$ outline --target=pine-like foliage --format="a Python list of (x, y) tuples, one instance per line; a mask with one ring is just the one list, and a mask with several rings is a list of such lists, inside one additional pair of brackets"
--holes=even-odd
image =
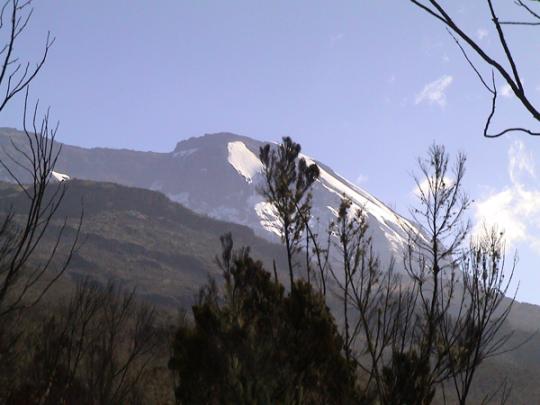
[(281, 144), (276, 147), (267, 144), (260, 148), (259, 158), (263, 164), (263, 173), (265, 180), (264, 184), (259, 191), (262, 195), (274, 208), (281, 225), (281, 238), (286, 247), (291, 288), (294, 288), (293, 256), (300, 251), (300, 242), (311, 216), (311, 202), (312, 198), (311, 187), (318, 178), (320, 173), (317, 165), (313, 163), (309, 164), (304, 158), (300, 156), (301, 146), (293, 141), (290, 137), (284, 137)]
[(211, 283), (201, 291), (198, 304), (193, 307), (193, 323), (181, 325), (176, 334), (170, 366), (177, 378), (176, 396), (179, 403), (212, 403), (231, 404), (260, 403), (349, 403), (355, 400), (354, 367), (346, 361), (342, 351), (343, 343), (330, 312), (320, 294), (307, 283), (299, 281), (287, 296), (284, 287), (265, 270), (260, 262), (252, 259), (246, 248), (233, 255), (230, 238), (224, 238), (224, 252), (221, 264), (224, 271), (225, 285), (223, 295), (219, 294), (215, 283)]

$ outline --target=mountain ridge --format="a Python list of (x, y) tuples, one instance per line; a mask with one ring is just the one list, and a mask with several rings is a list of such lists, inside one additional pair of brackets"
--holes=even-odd
[[(156, 191), (108, 183), (74, 179), (65, 184), (66, 192), (52, 223), (50, 230), (36, 253), (35, 261), (45, 257), (66, 219), (67, 226), (63, 240), (67, 247), (76, 230), (82, 212), (83, 218), (80, 239), (82, 243), (76, 251), (70, 264), (65, 285), (69, 285), (69, 281), (89, 277), (104, 284), (111, 278), (127, 289), (136, 288), (139, 295), (170, 309), (185, 308), (190, 306), (200, 287), (212, 278), (220, 283), (221, 271), (215, 260), (221, 253), (220, 236), (230, 232), (236, 247), (249, 246), (253, 253), (267, 268), (271, 268), (275, 259), (278, 269), (285, 268), (285, 256), (281, 246), (258, 237), (246, 226), (218, 220), (196, 213)], [(18, 215), (25, 214), (27, 198), (15, 185), (0, 182), (0, 213), (11, 211)], [(49, 192), (53, 195), (55, 187), (64, 185), (52, 184)], [(286, 281), (286, 275), (280, 271), (278, 275)]]
[[(263, 179), (260, 173), (262, 166), (258, 157), (259, 148), (266, 143), (249, 137), (228, 132), (219, 132), (179, 141), (171, 152), (148, 152), (102, 148), (87, 149), (62, 144), (62, 152), (57, 163), (56, 170), (71, 177), (96, 181), (112, 182), (132, 187), (138, 187), (162, 192), (172, 200), (180, 203), (197, 212), (214, 218), (233, 222), (248, 226), (258, 235), (274, 242), (279, 241), (279, 225), (271, 207), (264, 200), (258, 191)], [(331, 167), (308, 156), (303, 156), (308, 160), (316, 162), (321, 170), (321, 176), (313, 188), (313, 225), (317, 233), (324, 234), (330, 222), (334, 220), (341, 197), (345, 193), (352, 201), (355, 208), (363, 208), (366, 213), (375, 250), (388, 265), (394, 256), (398, 258), (407, 242), (407, 236), (403, 228), (403, 223), (413, 226), (410, 222), (370, 193), (334, 172)], [(9, 147), (0, 128), (0, 143)], [(12, 136), (17, 132), (10, 130)]]

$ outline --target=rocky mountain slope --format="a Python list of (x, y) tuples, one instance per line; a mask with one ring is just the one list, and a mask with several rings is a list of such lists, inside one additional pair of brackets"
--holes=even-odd
[[(86, 149), (64, 145), (57, 167), (59, 181), (67, 174), (72, 178), (66, 185), (69, 189), (57, 219), (53, 224), (53, 230), (61, 226), (63, 218), (67, 217), (70, 224), (66, 237), (71, 237), (83, 203), (85, 213), (82, 234), (83, 244), (75, 255), (67, 277), (63, 278), (56, 290), (72, 285), (72, 281), (84, 276), (99, 280), (113, 279), (126, 287), (136, 287), (139, 294), (162, 307), (173, 309), (189, 306), (200, 287), (211, 277), (220, 280), (220, 271), (213, 258), (220, 252), (219, 235), (232, 231), (236, 246), (250, 245), (255, 257), (262, 259), (269, 270), (275, 258), (278, 271), (286, 269), (283, 247), (270, 242), (276, 240), (275, 219), (257, 193), (260, 167), (257, 152), (260, 142), (230, 134), (218, 134), (182, 141), (172, 153), (158, 153), (103, 149)], [(471, 403), (481, 403), (484, 394), (507, 377), (514, 388), (509, 403), (521, 404), (536, 403), (540, 395), (540, 387), (533, 383), (540, 375), (540, 337), (531, 334), (540, 326), (540, 307), (533, 305), (516, 303), (505, 327), (516, 331), (512, 342), (519, 348), (487, 362), (481, 369)], [(321, 226), (333, 218), (333, 213), (343, 192), (366, 210), (377, 249), (388, 257), (398, 253), (406, 238), (400, 226), (405, 220), (368, 193), (340, 177), (329, 168), (318, 162), (323, 171), (315, 190), (315, 215), (320, 218)], [(21, 213), (25, 209), (21, 194), (13, 186), (2, 183), (0, 187), (0, 211), (13, 207)], [(0, 130), (0, 147), (9, 151), (13, 142), (21, 142), (21, 134), (15, 130)], [(52, 242), (49, 238), (42, 247), (45, 251)], [(236, 224), (217, 219), (233, 220)], [(6, 179), (5, 172), (0, 177)]]
[[(68, 182), (65, 196), (48, 233), (40, 246), (34, 259), (39, 261), (46, 257), (64, 220), (69, 223), (57, 258), (62, 259), (74, 236), (81, 213), (84, 209), (80, 246), (76, 251), (69, 267), (68, 276), (62, 279), (66, 288), (70, 288), (71, 282), (85, 276), (104, 283), (111, 279), (127, 289), (136, 288), (138, 293), (155, 304), (175, 310), (179, 307), (189, 307), (200, 288), (211, 277), (221, 283), (222, 275), (215, 259), (221, 252), (220, 235), (231, 232), (236, 247), (250, 246), (252, 253), (270, 269), (275, 259), (277, 269), (285, 269), (285, 257), (282, 247), (256, 236), (252, 230), (244, 226), (217, 220), (196, 213), (170, 200), (161, 193), (143, 189), (90, 181), (74, 180)], [(0, 214), (14, 208), (15, 213), (24, 213), (26, 202), (25, 196), (15, 186), (0, 182)]]
[[(67, 183), (67, 194), (50, 231), (34, 258), (41, 261), (53, 243), (55, 233), (67, 217), (68, 225), (64, 243), (69, 243), (83, 206), (84, 218), (81, 237), (82, 244), (74, 256), (66, 276), (60, 279), (48, 296), (60, 297), (73, 286), (73, 282), (85, 276), (103, 282), (110, 279), (127, 288), (136, 288), (138, 294), (159, 307), (174, 311), (178, 308), (189, 308), (201, 286), (212, 276), (219, 284), (221, 272), (214, 259), (220, 252), (219, 235), (231, 231), (236, 247), (250, 245), (254, 256), (264, 262), (267, 269), (271, 269), (275, 258), (279, 277), (286, 281), (286, 264), (283, 247), (256, 236), (249, 227), (217, 220), (196, 213), (170, 200), (159, 192), (109, 183), (74, 179)], [(499, 384), (506, 376), (514, 387), (510, 403), (525, 404), (532, 398), (540, 398), (540, 386), (530, 384), (540, 373), (540, 366), (536, 360), (540, 355), (540, 337), (530, 335), (536, 327), (540, 309), (530, 304), (516, 304), (506, 327), (516, 329), (513, 341), (519, 348), (487, 362), (481, 368), (470, 403), (480, 403), (486, 393), (492, 392), (494, 381)], [(24, 213), (24, 197), (13, 184), (0, 183), (0, 213), (12, 207), (18, 213)], [(518, 345), (527, 340), (528, 344)]]
[[(253, 139), (229, 133), (219, 133), (180, 141), (171, 153), (142, 152), (101, 148), (86, 149), (62, 144), (62, 152), (55, 170), (73, 178), (112, 182), (128, 186), (144, 188), (162, 192), (172, 200), (180, 203), (196, 212), (215, 218), (248, 226), (258, 235), (272, 241), (278, 241), (278, 224), (270, 206), (264, 202), (258, 191), (262, 177), (260, 173), (262, 165), (258, 158), (259, 147), (264, 143)], [(347, 195), (357, 207), (362, 207), (366, 212), (375, 250), (387, 263), (392, 256), (401, 257), (401, 251), (408, 238), (402, 227), (407, 221), (369, 193), (335, 173), (332, 169), (320, 162), (316, 161), (321, 170), (321, 175), (314, 187), (313, 225), (321, 234), (326, 231), (329, 222), (333, 220), (342, 195)], [(23, 138), (16, 130), (0, 129), (0, 144), (10, 150), (10, 141), (19, 142)]]

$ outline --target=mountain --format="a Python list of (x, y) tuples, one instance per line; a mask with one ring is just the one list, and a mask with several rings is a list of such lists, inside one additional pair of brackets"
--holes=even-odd
[[(71, 180), (67, 185), (67, 191), (48, 233), (38, 250), (34, 260), (41, 261), (49, 251), (64, 220), (68, 219), (68, 226), (63, 239), (66, 248), (72, 240), (82, 211), (84, 215), (80, 239), (82, 243), (75, 253), (70, 265), (67, 279), (73, 281), (86, 276), (104, 283), (110, 279), (129, 289), (136, 288), (138, 293), (156, 304), (173, 309), (189, 306), (201, 286), (211, 277), (220, 283), (222, 274), (214, 258), (221, 253), (220, 235), (231, 233), (236, 247), (250, 246), (254, 256), (261, 260), (269, 270), (275, 260), (277, 269), (286, 269), (283, 247), (256, 236), (249, 227), (213, 219), (196, 213), (170, 200), (159, 192), (109, 183), (80, 180)], [(17, 215), (25, 212), (26, 198), (15, 186), (0, 182), (0, 213), (12, 208)], [(59, 249), (59, 258), (67, 249)]]
[[(164, 308), (188, 307), (202, 285), (211, 277), (220, 280), (220, 272), (214, 257), (220, 253), (220, 235), (231, 231), (236, 246), (251, 246), (254, 257), (261, 259), (267, 269), (272, 269), (274, 259), (278, 271), (286, 269), (283, 247), (276, 244), (275, 219), (257, 193), (260, 165), (256, 153), (262, 142), (231, 134), (217, 134), (190, 139), (179, 143), (172, 153), (159, 153), (97, 148), (87, 149), (63, 145), (55, 179), (59, 182), (67, 180), (68, 190), (58, 215), (35, 259), (41, 260), (53, 242), (54, 232), (62, 226), (63, 218), (68, 218), (67, 240), (74, 235), (74, 227), (84, 206), (83, 243), (74, 256), (68, 273), (55, 287), (53, 293), (58, 294), (73, 285), (73, 281), (86, 276), (102, 281), (112, 278), (124, 287), (136, 287), (138, 294)], [(536, 305), (516, 303), (505, 327), (515, 330), (513, 341), (518, 349), (487, 361), (481, 368), (470, 403), (481, 403), (482, 396), (507, 377), (514, 387), (509, 403), (518, 404), (539, 403), (540, 385), (533, 383), (540, 375), (540, 336), (532, 334), (540, 323), (540, 308)], [(321, 178), (315, 186), (314, 211), (321, 221), (321, 227), (330, 220), (343, 192), (366, 210), (378, 252), (388, 257), (397, 254), (407, 239), (399, 225), (407, 221), (368, 193), (339, 176), (328, 167), (318, 162), (321, 168)], [(24, 198), (12, 184), (0, 183), (0, 212), (12, 207), (19, 213), (24, 212)], [(13, 151), (12, 142), (22, 145), (22, 134), (14, 130), (0, 129), (0, 150)], [(278, 272), (278, 277), (286, 281), (286, 274)], [(6, 173), (0, 172), (0, 179), (7, 179)]]
[[(250, 138), (229, 133), (218, 133), (181, 141), (171, 153), (143, 152), (102, 148), (86, 149), (62, 144), (62, 151), (55, 170), (72, 178), (109, 182), (163, 192), (171, 199), (199, 213), (218, 219), (249, 226), (258, 235), (276, 243), (279, 234), (277, 220), (270, 207), (257, 192), (262, 180), (261, 171), (262, 165), (258, 157), (259, 149), (264, 143)], [(348, 195), (356, 207), (362, 207), (365, 211), (375, 251), (380, 256), (382, 261), (388, 263), (392, 256), (401, 257), (407, 238), (402, 225), (409, 222), (366, 191), (340, 176), (322, 162), (314, 161), (319, 165), (321, 174), (313, 189), (313, 226), (321, 233), (325, 232), (329, 223), (334, 219), (342, 194)], [(0, 145), (10, 149), (8, 138), (18, 143), (23, 139), (16, 130), (0, 129)], [(309, 161), (315, 160), (304, 156)]]

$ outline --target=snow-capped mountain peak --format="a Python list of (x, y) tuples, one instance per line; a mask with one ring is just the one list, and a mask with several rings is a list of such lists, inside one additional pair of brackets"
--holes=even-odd
[[(320, 176), (313, 188), (313, 215), (318, 223), (319, 232), (324, 232), (336, 215), (340, 200), (344, 195), (351, 200), (353, 210), (361, 209), (367, 217), (374, 243), (382, 255), (383, 251), (390, 252), (395, 255), (401, 255), (408, 238), (404, 227), (414, 227), (410, 222), (396, 213), (383, 203), (364, 190), (343, 178), (324, 165), (319, 163), (309, 156), (301, 154), (308, 164), (318, 164), (320, 172)], [(271, 205), (263, 201), (261, 197), (257, 198), (257, 186), (262, 179), (257, 179), (258, 174), (262, 172), (263, 166), (256, 154), (241, 141), (232, 141), (227, 144), (229, 164), (242, 176), (253, 190), (253, 195), (248, 201), (253, 204), (253, 208), (247, 206), (247, 210), (253, 209), (257, 215), (259, 224), (248, 223), (246, 224), (256, 229), (260, 226), (273, 236), (280, 236), (280, 228), (279, 221)], [(383, 255), (388, 257), (388, 252)]]
[[(58, 181), (67, 181), (71, 176), (81, 179), (112, 182), (160, 191), (172, 199), (197, 212), (219, 219), (249, 226), (260, 236), (276, 241), (280, 232), (279, 222), (271, 205), (264, 201), (258, 191), (263, 180), (261, 173), (263, 166), (258, 157), (260, 147), (266, 144), (254, 139), (229, 133), (221, 133), (192, 138), (179, 142), (171, 153), (140, 152), (129, 150), (117, 150), (101, 148), (89, 149), (64, 145), (52, 177)], [(354, 208), (362, 208), (366, 216), (374, 247), (382, 259), (395, 256), (398, 260), (408, 240), (404, 225), (413, 227), (410, 222), (396, 213), (368, 192), (337, 174), (329, 167), (311, 157), (302, 155), (309, 162), (314, 162), (320, 167), (320, 177), (313, 187), (312, 225), (317, 233), (324, 234), (330, 222), (335, 219), (336, 211), (344, 194), (351, 199)], [(9, 145), (9, 139), (0, 137), (0, 143)]]
[(245, 178), (248, 183), (252, 183), (254, 177), (263, 170), (263, 166), (260, 160), (253, 152), (249, 150), (243, 142), (239, 141), (232, 142), (229, 142), (227, 146), (228, 150), (228, 161), (237, 171), (240, 174)]

